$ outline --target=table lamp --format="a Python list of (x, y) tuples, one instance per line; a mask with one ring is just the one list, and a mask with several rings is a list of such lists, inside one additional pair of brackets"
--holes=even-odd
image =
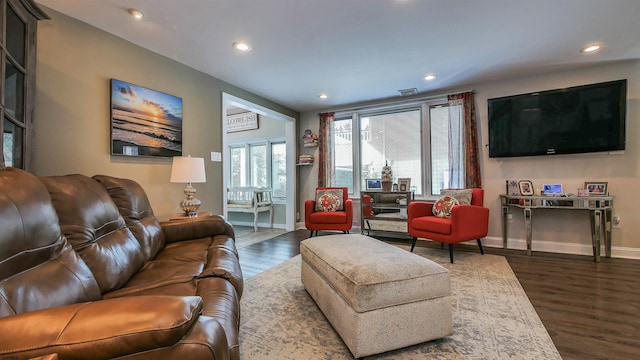
[(192, 183), (202, 183), (206, 182), (204, 162), (204, 158), (200, 158), (188, 156), (189, 157), (173, 157), (172, 169), (170, 182), (175, 183), (188, 183), (183, 193), (187, 196), (181, 201), (180, 206), (186, 216), (197, 216), (197, 212), (202, 202), (193, 196), (196, 192), (196, 190), (192, 185)]

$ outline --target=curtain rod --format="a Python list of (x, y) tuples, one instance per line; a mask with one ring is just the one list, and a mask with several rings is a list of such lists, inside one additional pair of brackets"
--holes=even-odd
[(416, 102), (430, 100), (444, 97), (455, 94), (471, 92), (475, 94), (478, 91), (474, 90), (466, 90), (452, 93), (448, 93), (435, 95), (430, 95), (418, 96), (409, 98), (389, 100), (391, 99), (390, 97), (388, 101), (382, 100), (379, 102), (372, 102), (368, 104), (370, 105), (365, 104), (359, 105), (352, 105), (351, 107), (337, 108), (330, 110), (320, 111), (319, 114), (328, 112), (339, 113), (351, 111), (356, 111), (366, 109), (373, 107), (382, 107), (398, 105), (414, 101)]

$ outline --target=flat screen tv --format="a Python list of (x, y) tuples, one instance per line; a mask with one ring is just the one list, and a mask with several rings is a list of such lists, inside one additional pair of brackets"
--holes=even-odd
[(627, 79), (567, 88), (488, 99), (489, 149), (489, 156), (493, 158), (596, 152), (625, 150), (626, 105)]

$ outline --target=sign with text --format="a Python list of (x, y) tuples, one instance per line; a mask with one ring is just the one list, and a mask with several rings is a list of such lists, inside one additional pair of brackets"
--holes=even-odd
[(247, 130), (258, 129), (258, 113), (248, 112), (246, 113), (231, 115), (227, 115), (227, 133)]

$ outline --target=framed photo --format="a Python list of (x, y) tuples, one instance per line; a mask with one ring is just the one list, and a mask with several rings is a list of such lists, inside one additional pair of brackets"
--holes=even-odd
[(398, 190), (401, 191), (410, 191), (411, 179), (412, 178), (398, 178)]
[(520, 194), (520, 195), (525, 196), (530, 196), (534, 195), (534, 190), (532, 182), (529, 180), (521, 180), (518, 182), (518, 186)]
[(506, 194), (510, 196), (517, 196), (520, 194), (518, 184), (518, 182), (514, 180), (506, 180)]
[(365, 182), (366, 190), (372, 191), (370, 190), (382, 190), (382, 180), (380, 179), (365, 179)]
[(163, 157), (182, 156), (182, 99), (178, 97), (114, 79), (111, 79), (111, 155)]
[(595, 195), (595, 196), (599, 195), (604, 196), (608, 194), (608, 182), (585, 182), (584, 189), (588, 190), (589, 195)]

